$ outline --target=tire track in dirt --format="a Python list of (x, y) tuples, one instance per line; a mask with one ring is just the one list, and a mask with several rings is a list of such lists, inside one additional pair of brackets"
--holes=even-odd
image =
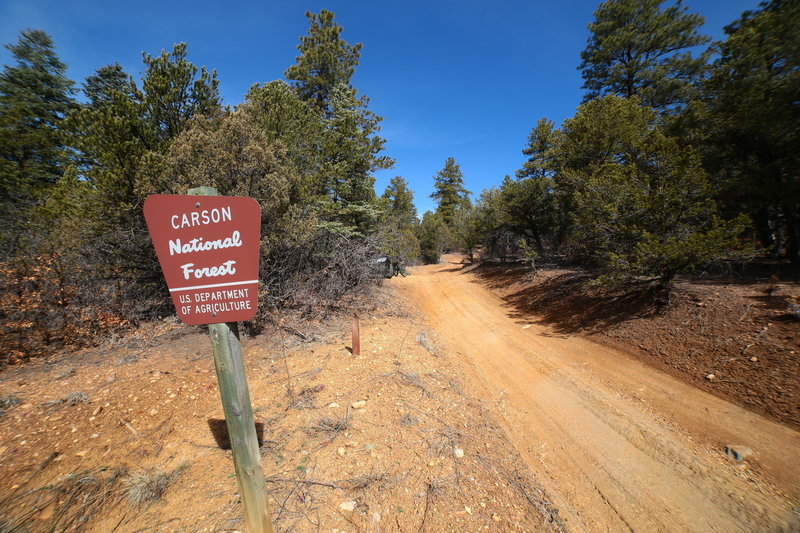
[[(782, 531), (798, 523), (792, 507), (800, 493), (800, 433), (746, 411), (641, 364), (624, 354), (578, 337), (553, 335), (547, 327), (513, 320), (501, 301), (458, 265), (447, 263), (413, 269), (413, 276), (397, 281), (418, 303), (449, 347), (459, 353), (471, 376), (495, 402), (496, 411), (512, 441), (546, 487), (570, 525), (575, 531)], [(726, 459), (720, 451), (722, 444), (745, 444), (757, 451), (755, 460), (743, 468)]]

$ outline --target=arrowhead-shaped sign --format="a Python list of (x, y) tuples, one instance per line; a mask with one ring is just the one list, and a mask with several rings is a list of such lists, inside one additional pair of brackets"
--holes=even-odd
[(257, 306), (261, 213), (258, 203), (253, 198), (224, 196), (152, 195), (145, 200), (144, 214), (157, 255), (179, 317), (185, 323), (192, 325), (250, 320), (255, 316)]

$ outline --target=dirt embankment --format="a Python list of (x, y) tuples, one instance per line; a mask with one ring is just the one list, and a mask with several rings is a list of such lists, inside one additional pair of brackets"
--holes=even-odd
[[(296, 335), (267, 334), (243, 340), (249, 382), (276, 531), (563, 531), (558, 510), (506, 437), (487, 402), (476, 397), (452, 355), (442, 349), (426, 322), (399, 298), (387, 296), (361, 320), (361, 356), (350, 354), (349, 320), (318, 327), (316, 342), (301, 342)], [(233, 531), (242, 529), (241, 511), (208, 339), (199, 329), (164, 323), (107, 348), (81, 351), (9, 369), (0, 376), (0, 397), (13, 398), (0, 422), (0, 529), (22, 524), (25, 531)]]
[(654, 366), (707, 391), (783, 422), (800, 427), (800, 317), (793, 313), (790, 304), (800, 299), (800, 286), (797, 282), (773, 280), (768, 277), (721, 281), (679, 282), (672, 293), (669, 305), (655, 305), (653, 295), (620, 294), (594, 286), (586, 274), (578, 270), (542, 269), (535, 273), (521, 266), (495, 265), (480, 268), (475, 271), (479, 278), (499, 296), (514, 317), (527, 318), (550, 327), (559, 334), (586, 336), (597, 342), (621, 348)]

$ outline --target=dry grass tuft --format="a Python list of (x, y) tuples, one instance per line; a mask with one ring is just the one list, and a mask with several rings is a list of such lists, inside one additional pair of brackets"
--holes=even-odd
[(322, 432), (337, 433), (349, 428), (349, 417), (346, 413), (345, 416), (339, 419), (330, 417), (322, 417), (310, 428), (315, 431)]
[(22, 402), (22, 398), (12, 393), (6, 396), (0, 398), (0, 409), (7, 409), (17, 405)]
[(139, 506), (160, 500), (163, 495), (171, 483), (177, 479), (190, 464), (185, 462), (179, 465), (176, 469), (169, 473), (160, 468), (152, 468), (141, 470), (130, 475), (124, 482), (125, 493), (129, 501), (136, 506)]
[(419, 424), (420, 420), (416, 417), (410, 414), (411, 413), (407, 413), (398, 420), (398, 424), (404, 427), (410, 427)]
[(423, 331), (417, 334), (416, 341), (419, 344), (429, 352), (434, 355), (436, 355), (436, 352), (433, 346), (431, 344), (427, 332)]
[[(3, 527), (0, 531), (18, 532), (29, 531), (76, 531), (84, 524), (88, 523), (94, 518), (118, 506), (121, 500), (120, 484), (122, 479), (127, 472), (123, 469), (102, 467), (62, 476), (58, 481), (36, 489), (13, 492), (0, 501), (0, 511)], [(47, 521), (48, 529), (41, 529), (41, 511), (50, 509), (51, 513)]]
[(49, 408), (55, 407), (63, 404), (67, 404), (73, 406), (83, 403), (88, 403), (90, 400), (88, 394), (82, 391), (76, 391), (71, 393), (67, 396), (59, 399), (47, 401), (40, 404), (40, 407)]
[(368, 474), (354, 477), (342, 480), (336, 482), (336, 485), (349, 490), (357, 490), (364, 489), (377, 482), (387, 482), (391, 481), (387, 472), (380, 472), (382, 473)]

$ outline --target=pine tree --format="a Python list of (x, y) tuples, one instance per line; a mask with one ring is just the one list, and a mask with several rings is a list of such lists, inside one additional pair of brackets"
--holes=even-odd
[(142, 98), (148, 121), (155, 129), (160, 142), (165, 142), (177, 136), (189, 119), (196, 115), (213, 116), (221, 107), (216, 70), (209, 73), (205, 67), (199, 69), (187, 59), (187, 43), (177, 43), (171, 52), (164, 50), (156, 58), (144, 52), (143, 59), (146, 66), (142, 83)]
[(441, 215), (442, 219), (445, 224), (450, 224), (453, 220), (458, 210), (468, 208), (470, 205), (469, 194), (472, 194), (464, 187), (463, 176), (460, 167), (455, 161), (453, 157), (448, 157), (442, 170), (438, 171), (434, 177), (434, 192), (429, 196), (438, 202), (436, 213)]
[(800, 262), (800, 125), (800, 107), (798, 103), (800, 92), (800, 2), (793, 0), (775, 0), (761, 4), (758, 10), (744, 13), (741, 18), (726, 28), (727, 40), (718, 44), (720, 57), (713, 65), (705, 88), (704, 105), (697, 120), (698, 127), (705, 135), (701, 142), (708, 166), (716, 179), (724, 205), (733, 212), (746, 212), (753, 218), (763, 244), (775, 252), (784, 254), (794, 262)]
[(334, 22), (334, 13), (322, 9), (319, 14), (305, 12), (309, 22), (308, 34), (301, 37), (301, 43), (297, 46), (300, 53), (296, 64), (289, 67), (285, 73), (286, 79), (296, 81), (295, 86), (300, 96), (304, 101), (309, 102), (318, 110), (324, 114), (331, 113), (331, 98), (334, 87), (341, 85), (351, 88), (351, 79), (360, 58), (361, 43), (351, 45), (341, 38), (342, 27)]
[(50, 35), (40, 30), (27, 30), (22, 32), (16, 44), (7, 46), (16, 61), (15, 66), (5, 66), (0, 78), (0, 218), (3, 222), (0, 231), (0, 255), (12, 253), (17, 246), (26, 211), (44, 199), (46, 193), (60, 178), (68, 161), (67, 153), (59, 128), (60, 123), (73, 107), (73, 83), (66, 76), (66, 65), (58, 59)]
[(685, 104), (695, 95), (697, 83), (705, 67), (708, 52), (694, 58), (688, 49), (706, 44), (709, 39), (697, 32), (704, 21), (703, 16), (689, 13), (679, 0), (664, 9), (659, 8), (665, 0), (607, 0), (594, 12), (595, 20), (589, 24), (590, 36), (585, 50), (581, 53), (583, 86), (587, 91), (583, 102), (608, 94), (626, 97), (638, 96), (643, 104), (661, 111), (666, 111)]
[(378, 135), (382, 118), (367, 109), (369, 101), (364, 95), (359, 97), (350, 80), (358, 63), (361, 44), (351, 46), (341, 38), (342, 28), (333, 22), (334, 14), (323, 9), (318, 15), (306, 13), (310, 25), (308, 35), (301, 37), (300, 52), (297, 63), (285, 71), (287, 78), (295, 81), (294, 87), (301, 99), (319, 114), (322, 124), (319, 140), (317, 177), (313, 180), (314, 194), (319, 201), (321, 214), (332, 222), (342, 225), (342, 231), (354, 231), (362, 234), (374, 226), (380, 214), (374, 189), (374, 171), (391, 168), (395, 161), (381, 154), (385, 140)]
[(554, 123), (546, 118), (541, 118), (529, 134), (527, 146), (521, 152), (528, 157), (522, 168), (515, 173), (518, 179), (528, 178), (547, 178), (552, 177), (555, 169), (553, 149), (557, 141), (559, 131), (554, 128)]
[(382, 196), (388, 203), (387, 210), (390, 218), (394, 220), (399, 227), (411, 227), (417, 223), (417, 212), (413, 202), (413, 193), (408, 187), (407, 181), (400, 176), (396, 176), (390, 180)]
[(109, 104), (113, 98), (114, 94), (118, 92), (131, 97), (135, 96), (134, 86), (132, 77), (125, 72), (119, 64), (115, 62), (114, 64), (104, 66), (96, 70), (96, 73), (87, 77), (83, 84), (83, 91), (91, 107), (96, 108)]
[(677, 274), (710, 262), (736, 256), (739, 234), (745, 229), (746, 216), (726, 222), (718, 216), (715, 201), (711, 199), (709, 183), (696, 153), (666, 136), (657, 125), (657, 115), (652, 109), (639, 106), (636, 98), (624, 99), (611, 95), (582, 104), (574, 118), (565, 121), (559, 151), (560, 167), (556, 182), (563, 194), (569, 194), (573, 220), (573, 242), (578, 251), (600, 267), (606, 280), (614, 282), (650, 282), (666, 289)]

